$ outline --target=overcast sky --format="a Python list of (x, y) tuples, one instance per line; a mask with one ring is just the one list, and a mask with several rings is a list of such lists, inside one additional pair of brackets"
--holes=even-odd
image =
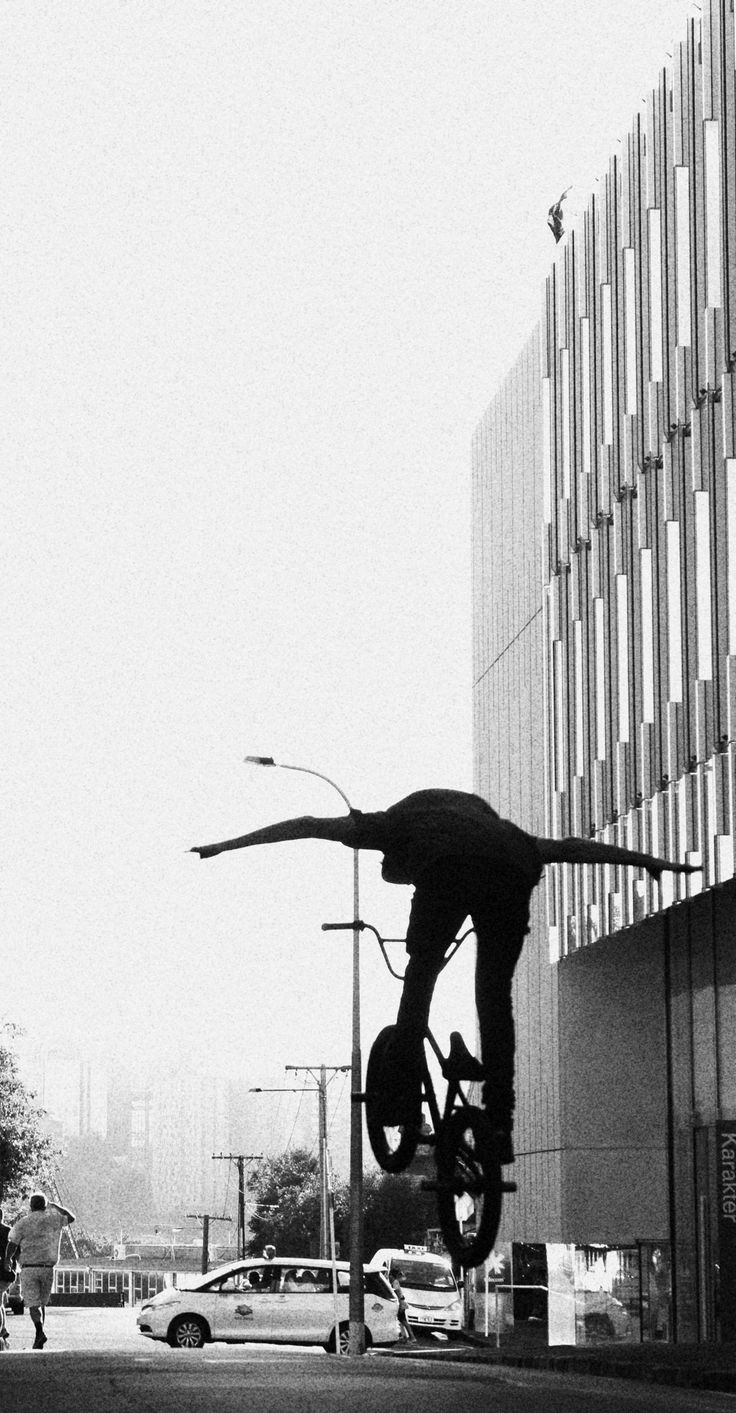
[[(262, 1085), (289, 1065), (350, 1060), (350, 936), (323, 936), (320, 922), (351, 917), (352, 855), (338, 845), (297, 843), (200, 862), (187, 849), (296, 813), (339, 813), (341, 800), (318, 779), (243, 765), (254, 752), (326, 772), (360, 808), (382, 808), (411, 790), (434, 785), (471, 788), (470, 442), (476, 424), (540, 314), (542, 284), (555, 252), (546, 212), (565, 186), (588, 187), (605, 165), (694, 7), (675, 0), (499, 4), (470, 0), (64, 0), (3, 0), (0, 9), (2, 452), (5, 840), (0, 863), (5, 937), (2, 1010), (38, 1040), (72, 1034), (136, 1062), (144, 1052), (166, 1066), (187, 1058)], [(363, 856), (362, 914), (395, 937), (404, 934), (410, 891), (381, 884), (378, 856)], [(399, 988), (365, 946), (363, 1045), (394, 1015)], [(472, 1034), (470, 949), (440, 986), (437, 1033), (456, 1023)]]

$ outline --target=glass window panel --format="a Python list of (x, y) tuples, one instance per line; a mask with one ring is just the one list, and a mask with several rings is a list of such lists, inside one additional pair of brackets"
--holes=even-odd
[(689, 168), (678, 166), (675, 170), (676, 231), (676, 293), (677, 315), (677, 344), (688, 348), (691, 343), (691, 264), (690, 241), (690, 197)]
[(657, 382), (662, 381), (662, 285), (661, 262), (661, 214), (658, 208), (650, 208), (648, 212), (649, 252), (649, 297), (650, 319), (650, 380)]
[(568, 500), (570, 496), (570, 393), (569, 370), (569, 349), (565, 348), (561, 350), (561, 404), (562, 456), (563, 488), (563, 497)]
[(613, 440), (613, 396), (612, 373), (612, 308), (610, 283), (601, 286), (602, 304), (602, 366), (603, 388), (603, 441), (605, 445), (611, 445)]
[(584, 772), (584, 706), (582, 624), (580, 620), (575, 620), (573, 625), (574, 637), (575, 672), (575, 774), (582, 779)]
[(558, 639), (554, 644), (555, 700), (555, 724), (556, 772), (555, 786), (558, 791), (563, 791), (565, 787), (564, 732), (563, 657), (563, 643)]
[(704, 124), (705, 154), (705, 189), (707, 306), (713, 308), (721, 306), (721, 188), (719, 123), (707, 120)]
[(550, 430), (551, 426), (551, 402), (550, 379), (545, 377), (542, 381), (542, 406), (543, 410), (542, 423), (543, 479), (543, 505), (544, 523), (549, 524), (552, 518), (552, 475)]
[(667, 594), (668, 628), (669, 684), (669, 701), (673, 703), (683, 701), (682, 668), (681, 580), (680, 528), (677, 522), (669, 521), (666, 526), (667, 538)]
[(650, 548), (640, 550), (641, 580), (641, 632), (640, 637), (642, 680), (642, 718), (645, 723), (654, 723), (654, 673), (653, 638), (652, 559), (652, 552)]
[(604, 605), (602, 599), (598, 598), (594, 600), (595, 625), (596, 681), (596, 755), (598, 760), (605, 760), (606, 754), (606, 739), (605, 720), (606, 698)]
[(726, 463), (727, 485), (727, 529), (729, 636), (729, 654), (736, 654), (736, 459), (728, 459)]
[(626, 575), (616, 575), (617, 610), (618, 672), (618, 741), (629, 742), (629, 677), (628, 654), (628, 588)]
[(696, 570), (697, 637), (698, 676), (700, 680), (711, 680), (712, 674), (711, 582), (710, 509), (708, 491), (694, 493), (695, 509)]
[(637, 409), (636, 382), (636, 308), (635, 285), (635, 256), (633, 248), (625, 248), (624, 253), (625, 324), (626, 360), (626, 414), (635, 414)]
[(583, 472), (591, 472), (591, 412), (590, 389), (590, 320), (586, 318), (581, 320), (581, 369), (582, 391), (582, 466)]
[(720, 882), (733, 878), (734, 874), (734, 844), (733, 839), (727, 836), (719, 836), (717, 841), (718, 853), (718, 877)]

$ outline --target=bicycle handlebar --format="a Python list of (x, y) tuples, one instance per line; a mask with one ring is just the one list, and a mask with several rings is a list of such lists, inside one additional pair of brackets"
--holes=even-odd
[(343, 923), (323, 923), (320, 929), (324, 931), (339, 930), (354, 930), (363, 931), (367, 925), (359, 920)]
[[(372, 932), (377, 940), (387, 967), (390, 973), (398, 980), (404, 980), (403, 976), (394, 970), (386, 952), (386, 943), (402, 942), (406, 939), (384, 938), (374, 926), (359, 919), (343, 923), (325, 923), (321, 924), (321, 930), (328, 931), (345, 930), (363, 932), (367, 930)], [(448, 964), (459, 948), (462, 943), (475, 929), (471, 926), (459, 938), (455, 938), (453, 944), (442, 962), (441, 971)]]

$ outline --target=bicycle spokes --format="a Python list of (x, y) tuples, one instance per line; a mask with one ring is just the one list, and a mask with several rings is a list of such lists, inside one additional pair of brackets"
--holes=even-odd
[(438, 1194), (438, 1207), (443, 1234), (450, 1254), (465, 1267), (479, 1265), (492, 1250), (500, 1221), (502, 1193), (512, 1185), (502, 1183), (499, 1158), (492, 1141), (486, 1116), (481, 1110), (467, 1107), (454, 1110), (447, 1119), (437, 1148)]

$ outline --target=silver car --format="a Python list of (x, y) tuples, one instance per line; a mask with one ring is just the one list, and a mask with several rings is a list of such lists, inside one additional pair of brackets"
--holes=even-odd
[[(336, 1262), (337, 1289), (333, 1285), (333, 1266), (329, 1260), (281, 1257), (270, 1260), (256, 1259), (228, 1263), (195, 1280), (188, 1289), (167, 1288), (143, 1303), (137, 1316), (138, 1331), (148, 1338), (166, 1340), (174, 1349), (196, 1349), (211, 1341), (243, 1342), (248, 1341), (320, 1344), (329, 1352), (348, 1350), (349, 1263)], [(366, 1345), (396, 1343), (400, 1337), (397, 1299), (383, 1273), (375, 1270), (364, 1270), (364, 1288)]]

